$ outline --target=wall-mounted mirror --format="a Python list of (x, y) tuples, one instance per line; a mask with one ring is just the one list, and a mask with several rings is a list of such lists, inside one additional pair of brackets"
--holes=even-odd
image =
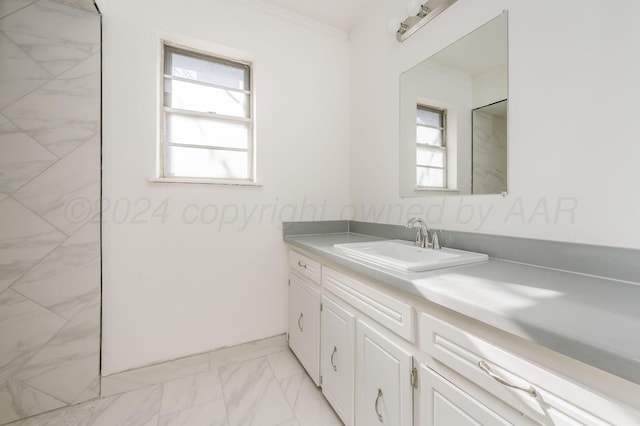
[(508, 103), (507, 82), (507, 12), (501, 15), (413, 67), (400, 75), (400, 195), (404, 197), (431, 195), (458, 194), (498, 194), (507, 192), (507, 107)]

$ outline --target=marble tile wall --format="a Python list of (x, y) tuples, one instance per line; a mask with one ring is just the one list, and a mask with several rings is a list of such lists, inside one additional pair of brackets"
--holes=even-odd
[(100, 17), (90, 0), (0, 0), (0, 425), (9, 422), (97, 398), (100, 391), (99, 360), (100, 334), (100, 234), (99, 209), (100, 185)]
[(472, 190), (474, 194), (497, 194), (507, 191), (507, 118), (492, 114), (474, 111), (473, 118), (473, 186)]

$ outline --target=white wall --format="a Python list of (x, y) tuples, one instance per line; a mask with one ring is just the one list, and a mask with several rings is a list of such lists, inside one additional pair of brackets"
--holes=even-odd
[[(448, 229), (627, 247), (640, 248), (640, 199), (638, 195), (640, 145), (637, 141), (637, 101), (640, 97), (640, 50), (630, 48), (640, 36), (636, 18), (640, 13), (640, 3), (633, 0), (616, 1), (615, 6), (594, 0), (573, 0), (533, 2), (498, 0), (460, 0), (402, 44), (387, 33), (387, 22), (395, 16), (404, 18), (404, 1), (383, 1), (365, 17), (351, 34), (351, 145), (350, 180), (352, 210), (359, 210), (358, 219), (401, 224), (411, 215), (423, 215), (434, 226)], [(509, 10), (509, 196), (459, 196), (401, 200), (398, 194), (398, 82), (400, 73), (501, 13), (505, 9)], [(360, 161), (365, 151), (367, 161)]]
[[(640, 248), (640, 228), (637, 224), (640, 144), (635, 141), (637, 101), (640, 97), (640, 51), (626, 47), (640, 37), (635, 18), (640, 12), (640, 2), (621, 0), (607, 10), (596, 0), (568, 0), (537, 3), (502, 0), (461, 0), (402, 44), (386, 31), (388, 19), (404, 16), (405, 1), (378, 1), (356, 28), (349, 39), (253, 6), (246, 0), (137, 0), (100, 0), (104, 26), (103, 105), (104, 222), (103, 235), (103, 374), (278, 334), (286, 331), (286, 255), (279, 226), (282, 220), (351, 218), (389, 223), (403, 223), (409, 216), (420, 215), (439, 228)], [(509, 196), (399, 198), (398, 136), (399, 74), (509, 8), (509, 138)], [(257, 96), (258, 175), (263, 187), (237, 187), (148, 183), (155, 170), (159, 38), (164, 35), (202, 46), (223, 46), (254, 58)]]
[(472, 84), (473, 108), (476, 108), (488, 105), (508, 98), (507, 87), (504, 82), (508, 80), (507, 66), (502, 66), (481, 75), (473, 78)]
[[(130, 368), (279, 334), (286, 331), (287, 293), (286, 253), (280, 230), (281, 220), (338, 219), (340, 206), (348, 202), (348, 176), (349, 80), (348, 39), (343, 35), (322, 30), (272, 13), (269, 9), (254, 8), (244, 1), (218, 0), (99, 0), (104, 22), (103, 118), (104, 209), (103, 248), (103, 348), (102, 369), (104, 375)], [(228, 187), (208, 185), (148, 183), (155, 171), (159, 36), (172, 36), (183, 42), (191, 40), (200, 47), (216, 45), (236, 50), (255, 59), (258, 177), (263, 187)], [(205, 212), (204, 218), (198, 219), (197, 212)]]

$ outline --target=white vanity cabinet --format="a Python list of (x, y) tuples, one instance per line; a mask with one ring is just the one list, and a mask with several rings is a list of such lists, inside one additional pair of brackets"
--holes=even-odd
[[(300, 271), (292, 269), (289, 280), (289, 317), (288, 322), (289, 336), (289, 345), (314, 382), (319, 386), (320, 370), (319, 360), (320, 340), (320, 285), (298, 275)], [(296, 253), (298, 257), (295, 264), (299, 261), (303, 265), (312, 264), (311, 259), (307, 259)], [(299, 275), (309, 276), (303, 273)], [(309, 263), (304, 263), (305, 259)], [(299, 267), (304, 271), (304, 267)]]
[(361, 426), (387, 425), (402, 426), (413, 426), (413, 385), (415, 376), (413, 372), (413, 356), (399, 345), (394, 342), (394, 338), (388, 334), (377, 330), (362, 320), (357, 321), (356, 341), (356, 425)]
[(350, 308), (329, 295), (322, 295), (320, 362), (321, 363), (321, 382), (322, 392), (342, 421), (347, 426), (352, 426), (354, 422), (354, 349), (355, 323), (355, 313)]
[(292, 250), (289, 257), (290, 278), (289, 345), (346, 426), (369, 426), (384, 425), (407, 426), (494, 425), (611, 425), (640, 426), (640, 405), (630, 396), (640, 388), (621, 379), (424, 299), (416, 297), (347, 269)]

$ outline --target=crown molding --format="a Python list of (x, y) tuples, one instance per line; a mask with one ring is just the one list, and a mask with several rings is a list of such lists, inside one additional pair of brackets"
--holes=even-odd
[(295, 23), (322, 32), (345, 39), (349, 39), (349, 33), (343, 30), (333, 26), (325, 24), (321, 22), (281, 8), (267, 3), (267, 2), (260, 0), (234, 0), (233, 3), (238, 4), (242, 4), (253, 9), (256, 9), (266, 14), (280, 18), (290, 22)]

